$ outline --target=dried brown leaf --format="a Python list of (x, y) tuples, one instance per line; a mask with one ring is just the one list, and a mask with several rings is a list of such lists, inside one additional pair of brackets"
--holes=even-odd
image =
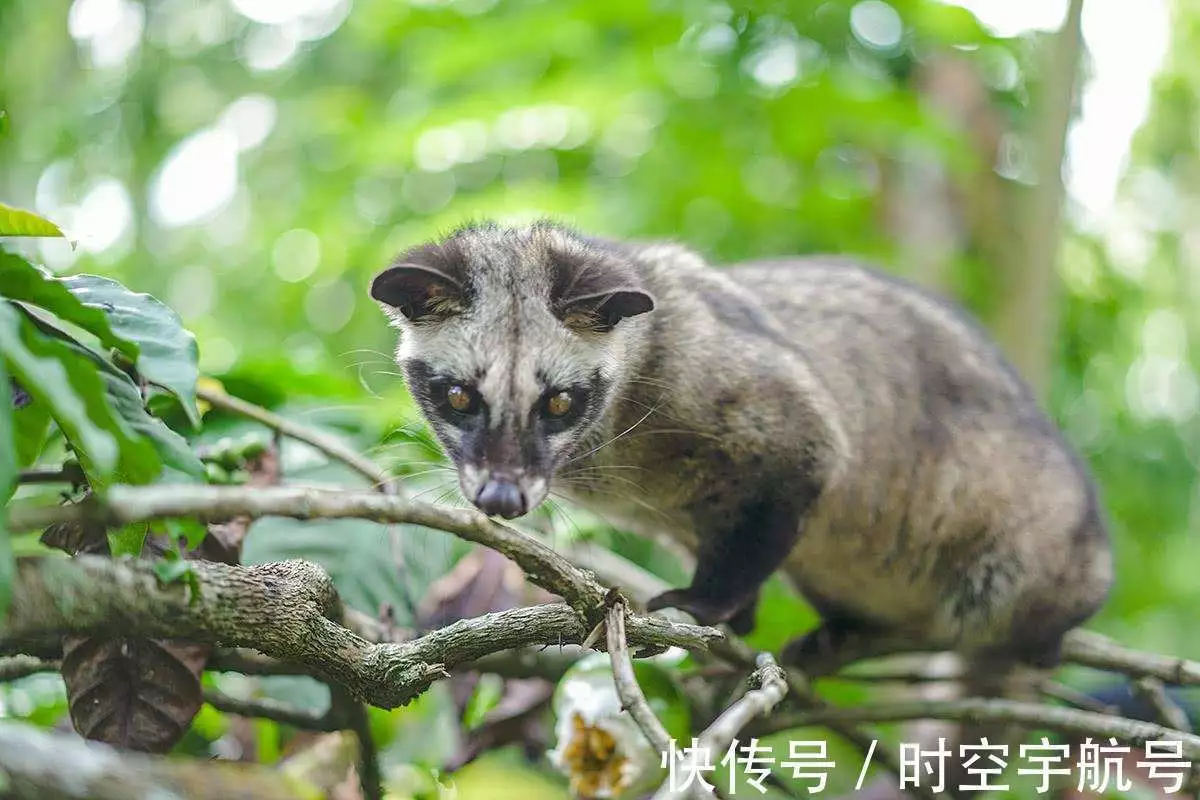
[(167, 752), (180, 740), (203, 702), (200, 675), (211, 651), (210, 646), (171, 640), (143, 640), (124, 638), (104, 640), (93, 637), (68, 636), (64, 638), (62, 672), (66, 685), (72, 722), (81, 736), (123, 748), (153, 753)]

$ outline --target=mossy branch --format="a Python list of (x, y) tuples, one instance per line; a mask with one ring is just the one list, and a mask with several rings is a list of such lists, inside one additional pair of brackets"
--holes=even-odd
[[(0, 650), (19, 653), (26, 638), (55, 634), (119, 635), (148, 638), (171, 637), (229, 647), (249, 647), (283, 662), (303, 664), (312, 675), (341, 685), (357, 697), (384, 709), (406, 704), (456, 665), (511, 648), (583, 641), (591, 628), (580, 614), (563, 602), (514, 609), (457, 622), (409, 642), (371, 642), (341, 624), (341, 606), (328, 575), (318, 566), (300, 560), (242, 567), (194, 561), (195, 589), (183, 582), (164, 584), (156, 576), (152, 562), (81, 555), (71, 559), (52, 557), (21, 560), (15, 581), (14, 598), (0, 634)], [(635, 644), (676, 646), (703, 649), (722, 636), (717, 630), (638, 616), (629, 621), (630, 638)]]

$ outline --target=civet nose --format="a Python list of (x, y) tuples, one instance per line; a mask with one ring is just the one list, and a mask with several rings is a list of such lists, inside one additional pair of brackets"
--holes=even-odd
[(526, 498), (514, 481), (503, 478), (492, 478), (484, 485), (475, 499), (475, 503), (478, 508), (490, 516), (499, 515), (507, 519), (512, 519), (520, 516), (526, 512)]

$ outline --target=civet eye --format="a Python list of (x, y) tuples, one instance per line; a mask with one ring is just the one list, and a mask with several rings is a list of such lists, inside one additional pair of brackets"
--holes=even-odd
[(568, 392), (560, 392), (549, 397), (546, 406), (546, 410), (549, 415), (555, 417), (561, 417), (568, 413), (573, 407), (573, 399)]
[(447, 401), (451, 408), (461, 413), (465, 413), (471, 410), (474, 404), (474, 398), (471, 392), (461, 385), (456, 384), (450, 386), (447, 390)]

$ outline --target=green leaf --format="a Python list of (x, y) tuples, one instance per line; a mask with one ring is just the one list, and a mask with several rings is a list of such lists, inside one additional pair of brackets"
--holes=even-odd
[(161, 582), (168, 584), (178, 582), (184, 583), (190, 590), (189, 604), (198, 601), (200, 593), (200, 586), (198, 577), (192, 567), (191, 562), (182, 559), (177, 552), (168, 551), (162, 560), (155, 562), (153, 568), (156, 575)]
[(173, 310), (148, 294), (133, 292), (116, 281), (93, 275), (78, 275), (61, 279), (62, 283), (86, 306), (102, 309), (116, 334), (137, 346), (136, 366), (139, 375), (147, 381), (162, 387), (179, 399), (191, 423), (197, 428), (201, 422), (195, 396), (198, 377), (198, 348), (193, 334), (184, 327), (180, 318)]
[(154, 571), (159, 580), (164, 583), (171, 583), (179, 581), (191, 573), (191, 564), (185, 560), (179, 559), (164, 559), (154, 563)]
[(68, 440), (79, 452), (86, 471), (100, 478), (111, 477), (122, 454), (115, 431), (120, 429), (108, 405), (104, 385), (97, 372), (61, 342), (39, 333), (28, 318), (23, 315), (10, 303), (0, 302), (0, 356), (4, 357), (11, 372), (34, 399), (45, 404)]
[(131, 339), (119, 335), (111, 327), (109, 317), (101, 307), (85, 303), (68, 288), (67, 284), (17, 255), (0, 251), (0, 292), (8, 299), (20, 301), (40, 307), (96, 336), (104, 346), (119, 350), (135, 363), (139, 354), (138, 344)]
[(14, 412), (14, 433), (18, 463), (20, 468), (26, 468), (35, 463), (45, 447), (51, 419), (49, 409), (46, 403), (36, 401)]
[(173, 545), (180, 539), (184, 539), (188, 549), (195, 549), (202, 543), (207, 536), (208, 532), (207, 526), (191, 519), (168, 519), (163, 522)]
[(14, 413), (10, 381), (2, 360), (0, 360), (0, 619), (5, 617), (11, 596), (12, 585), (15, 574), (15, 563), (10, 536), (5, 523), (6, 516), (3, 511), (16, 489), (19, 469), (15, 442), (13, 421)]
[(504, 690), (503, 680), (497, 676), (488, 674), (483, 674), (469, 699), (463, 714), (463, 724), (470, 731), (482, 724), (487, 714), (497, 706), (502, 698)]
[(64, 237), (62, 231), (53, 223), (31, 212), (0, 204), (0, 236), (51, 237)]
[[(88, 402), (88, 409), (91, 420), (114, 437), (118, 445), (118, 462), (107, 470), (89, 469), (86, 459), (84, 466), (94, 484), (114, 478), (126, 483), (147, 483), (162, 477), (162, 464), (197, 478), (203, 474), (203, 466), (184, 439), (146, 411), (138, 388), (125, 374), (106, 359), (47, 322), (18, 312), (26, 340), (55, 355), (71, 367), (70, 373)], [(16, 311), (11, 305), (5, 304), (5, 308)], [(85, 449), (83, 455), (91, 456)]]
[[(84, 352), (93, 358), (105, 383), (110, 402), (131, 435), (144, 443), (149, 443), (163, 464), (191, 476), (200, 477), (204, 476), (204, 465), (191, 449), (185, 439), (166, 425), (163, 421), (152, 416), (145, 409), (139, 389), (125, 374), (111, 364), (75, 343)], [(154, 474), (134, 482), (148, 482), (160, 476), (156, 467)]]
[(0, 139), (7, 137), (9, 130), (9, 118), (7, 114), (4, 110), (0, 109)]
[[(126, 437), (125, 441), (134, 441), (140, 450), (127, 460), (123, 457), (119, 474), (122, 480), (132, 483), (145, 483), (165, 477), (159, 470), (163, 464), (188, 476), (200, 478), (204, 476), (204, 465), (194, 453), (184, 438), (147, 412), (139, 389), (126, 374), (109, 361), (72, 338), (64, 332), (42, 321), (36, 321), (38, 328), (59, 340), (83, 359), (92, 363), (104, 385), (109, 405), (115, 413), (119, 431)], [(144, 457), (146, 446), (158, 456), (152, 461)], [(183, 476), (174, 475), (174, 483)]]
[(113, 556), (136, 556), (140, 555), (149, 530), (149, 523), (142, 522), (128, 525), (116, 530), (109, 530), (107, 534), (110, 550)]

